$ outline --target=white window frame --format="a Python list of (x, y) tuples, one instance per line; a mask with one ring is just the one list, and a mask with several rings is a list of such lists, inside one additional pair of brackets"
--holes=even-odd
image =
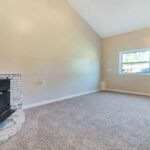
[(137, 73), (132, 72), (134, 73), (126, 72), (122, 72), (122, 55), (125, 54), (130, 53), (141, 52), (146, 51), (150, 51), (150, 47), (149, 49), (145, 49), (133, 50), (125, 51), (121, 51), (119, 54), (119, 73), (120, 75), (124, 75), (128, 74), (126, 75), (130, 74), (128, 75), (137, 74), (146, 75), (150, 75), (150, 71), (149, 73), (135, 72)]

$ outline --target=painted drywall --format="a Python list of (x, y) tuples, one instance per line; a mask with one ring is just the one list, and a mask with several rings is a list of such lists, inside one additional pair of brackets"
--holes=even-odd
[(102, 78), (103, 82), (102, 83), (106, 82), (106, 88), (113, 89), (128, 91), (135, 92), (139, 92), (143, 93), (150, 94), (150, 75), (132, 74), (119, 75), (119, 53), (122, 51), (126, 51), (140, 49), (150, 48), (150, 28), (145, 28), (145, 29), (120, 35), (108, 38), (103, 39), (102, 42)]
[(0, 3), (0, 73), (23, 73), (23, 104), (26, 105), (42, 102), (41, 101), (49, 100), (94, 90), (99, 89), (100, 77), (100, 53), (101, 49), (100, 38), (78, 14), (73, 9), (66, 0), (12, 0), (14, 1), (6, 0), (1, 0)]
[(150, 0), (68, 0), (71, 4), (79, 13), (95, 30), (102, 38), (117, 35), (119, 34), (137, 30), (138, 29), (142, 29), (150, 26), (150, 18), (145, 16), (150, 13), (149, 5), (150, 7)]

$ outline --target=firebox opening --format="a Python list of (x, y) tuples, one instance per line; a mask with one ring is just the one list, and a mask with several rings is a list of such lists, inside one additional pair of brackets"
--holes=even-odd
[(0, 122), (2, 122), (4, 120), (14, 112), (16, 111), (14, 110), (12, 110), (10, 104), (10, 79), (0, 79)]

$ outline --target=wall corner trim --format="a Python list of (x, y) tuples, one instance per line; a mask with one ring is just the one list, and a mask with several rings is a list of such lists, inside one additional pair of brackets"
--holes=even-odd
[(47, 100), (40, 102), (32, 104), (27, 105), (23, 105), (23, 109), (25, 110), (26, 109), (32, 108), (44, 105), (57, 102), (67, 100), (73, 98), (82, 96), (94, 93), (102, 91), (99, 89), (95, 90), (89, 91), (82, 93), (80, 93), (68, 96), (64, 97), (57, 98), (55, 99)]

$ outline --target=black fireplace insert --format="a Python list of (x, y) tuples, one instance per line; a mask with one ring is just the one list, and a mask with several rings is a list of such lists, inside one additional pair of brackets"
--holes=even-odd
[(0, 122), (2, 122), (4, 120), (14, 112), (16, 110), (12, 110), (10, 106), (10, 80), (8, 79), (0, 79)]

